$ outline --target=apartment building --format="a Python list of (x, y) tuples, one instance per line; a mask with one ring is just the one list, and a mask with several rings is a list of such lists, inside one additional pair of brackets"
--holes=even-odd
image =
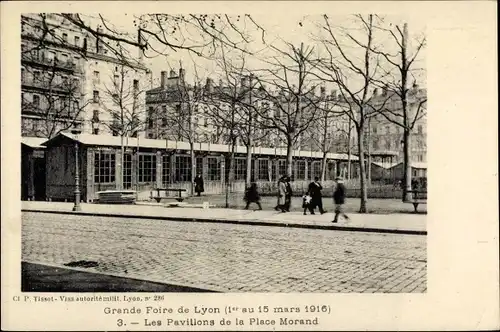
[[(51, 137), (62, 131), (78, 126), (83, 132), (96, 134), (107, 133), (117, 134), (117, 124), (123, 127), (123, 118), (129, 123), (135, 123), (127, 126), (131, 135), (138, 131), (139, 124), (145, 121), (145, 92), (150, 85), (150, 72), (142, 63), (139, 55), (128, 60), (126, 64), (117, 57), (114, 51), (91, 35), (70, 22), (62, 14), (48, 14), (39, 13), (22, 15), (21, 20), (21, 123), (23, 136), (44, 137)], [(117, 100), (125, 100), (126, 110), (119, 109)], [(117, 119), (117, 114), (124, 114), (122, 118)]]

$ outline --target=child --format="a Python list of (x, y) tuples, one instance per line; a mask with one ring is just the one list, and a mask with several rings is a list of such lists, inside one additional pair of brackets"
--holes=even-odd
[(314, 212), (311, 205), (312, 198), (309, 194), (309, 192), (306, 192), (303, 196), (303, 202), (302, 206), (304, 209), (304, 210), (303, 214), (306, 215), (307, 208), (311, 212), (309, 213), (314, 214)]

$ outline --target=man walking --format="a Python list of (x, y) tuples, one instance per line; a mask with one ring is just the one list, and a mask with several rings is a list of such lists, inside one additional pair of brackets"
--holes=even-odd
[[(311, 210), (313, 210), (317, 207), (318, 207), (321, 214), (327, 213), (326, 212), (323, 208), (322, 201), (322, 197), (321, 190), (323, 189), (320, 183), (319, 182), (319, 177), (315, 177), (314, 181), (309, 184), (308, 190), (309, 194), (312, 198), (311, 203)], [(314, 214), (314, 211), (313, 213), (310, 214)]]
[(346, 189), (343, 183), (342, 178), (338, 177), (335, 180), (336, 183), (336, 187), (333, 196), (334, 202), (336, 206), (335, 209), (335, 217), (333, 221), (332, 222), (337, 224), (339, 215), (341, 215), (347, 220), (349, 220), (349, 218), (344, 212), (344, 207), (346, 195)]
[(286, 212), (290, 212), (291, 204), (291, 200), (293, 192), (292, 193), (292, 188), (290, 183), (290, 179), (291, 180), (289, 176), (286, 176), (284, 180), (285, 182), (286, 191), (285, 196), (285, 201), (284, 208)]

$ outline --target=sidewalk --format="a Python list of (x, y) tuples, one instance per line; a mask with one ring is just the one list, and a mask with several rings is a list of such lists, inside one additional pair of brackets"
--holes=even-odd
[(349, 214), (350, 222), (341, 221), (336, 224), (330, 223), (333, 218), (333, 213), (310, 215), (305, 216), (300, 212), (294, 212), (282, 213), (274, 211), (260, 211), (214, 208), (204, 209), (197, 207), (167, 207), (163, 204), (147, 203), (132, 205), (114, 205), (81, 203), (82, 211), (78, 212), (72, 212), (73, 203), (51, 202), (22, 201), (22, 212), (35, 212), (101, 216), (128, 218), (137, 218), (193, 222), (201, 222), (224, 223), (267, 226), (303, 228), (371, 232), (427, 235), (426, 226), (426, 215), (398, 214)]

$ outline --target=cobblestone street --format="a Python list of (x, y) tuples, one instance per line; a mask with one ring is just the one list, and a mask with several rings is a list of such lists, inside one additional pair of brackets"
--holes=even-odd
[(98, 272), (225, 292), (410, 292), (426, 292), (426, 236), (411, 235), (315, 230), (258, 226), (163, 221), (142, 219), (124, 219), (37, 213), (22, 213), (22, 261), (63, 266), (71, 262), (83, 260), (98, 262), (98, 266), (87, 268), (88, 272)]

